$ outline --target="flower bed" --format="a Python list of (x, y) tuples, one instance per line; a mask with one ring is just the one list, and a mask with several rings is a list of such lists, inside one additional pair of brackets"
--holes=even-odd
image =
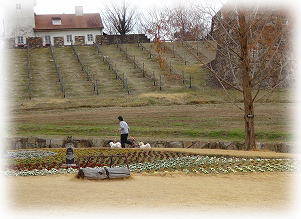
[(49, 170), (45, 169), (37, 170), (39, 169), (29, 170), (8, 170), (4, 171), (4, 175), (11, 176), (41, 176), (48, 175), (61, 174), (76, 173), (79, 171), (76, 169), (71, 168), (63, 169), (64, 168), (57, 169), (53, 168)]
[[(5, 169), (23, 170), (46, 169), (50, 169), (54, 168), (58, 169), (65, 163), (66, 155), (66, 149), (61, 148), (53, 149), (48, 149), (26, 150), (12, 151), (8, 151), (6, 155), (3, 157), (7, 159), (7, 168)], [(106, 149), (96, 148), (75, 148), (74, 153), (76, 158), (82, 156), (89, 156), (102, 154), (106, 155), (107, 154), (126, 154), (130, 152), (135, 154), (135, 150)]]
[[(138, 172), (175, 171), (181, 171), (185, 173), (204, 174), (218, 174), (237, 173), (260, 172), (280, 172), (286, 171), (288, 172), (293, 171), (297, 168), (293, 159), (274, 158), (243, 158), (233, 157), (190, 155), (191, 156), (186, 156), (164, 159), (159, 159), (147, 162), (130, 163), (129, 168), (131, 172)], [(64, 169), (59, 167), (55, 168), (45, 168), (41, 167), (39, 168), (29, 168), (25, 170), (16, 169), (14, 170), (8, 170), (4, 172), (5, 175), (14, 176), (28, 176), (47, 175), (58, 174), (75, 173), (79, 170), (73, 168)], [(125, 164), (118, 164), (113, 167), (125, 167)]]
[[(225, 157), (207, 156), (185, 156), (187, 157), (171, 158), (172, 159), (159, 160), (151, 162), (138, 163), (129, 165), (130, 170), (136, 172), (141, 172), (146, 171), (150, 172), (155, 171), (170, 170), (168, 171), (180, 170), (186, 172), (200, 173), (209, 174), (229, 173), (242, 172), (255, 172), (288, 171), (294, 171), (296, 168), (295, 162), (289, 159), (272, 159), (250, 158)], [(115, 167), (124, 167), (124, 165), (118, 166)]]
[(58, 153), (47, 151), (43, 151), (39, 150), (35, 151), (29, 150), (22, 150), (18, 151), (8, 151), (6, 155), (5, 154), (5, 158), (10, 159), (24, 159), (39, 158), (53, 156), (57, 154)]

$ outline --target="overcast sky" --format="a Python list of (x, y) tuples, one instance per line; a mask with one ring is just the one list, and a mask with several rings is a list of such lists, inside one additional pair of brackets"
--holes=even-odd
[[(121, 3), (125, 1), (123, 0), (36, 0), (37, 4), (34, 11), (38, 14), (57, 13), (74, 13), (74, 6), (84, 6), (84, 12), (89, 13), (98, 12), (99, 14), (103, 10), (105, 5), (111, 2), (117, 2)], [(184, 5), (188, 5), (194, 3), (201, 3), (204, 5), (212, 5), (218, 8), (222, 1), (228, 1), (226, 0), (125, 0), (136, 7), (141, 10), (156, 7), (172, 7), (176, 6), (180, 4)], [(286, 5), (295, 6), (296, 4), (300, 4), (298, 0), (235, 0), (239, 2), (246, 1), (250, 3), (257, 1), (263, 4), (272, 4), (274, 5), (278, 3), (282, 5)]]
[[(38, 14), (57, 13), (74, 13), (74, 6), (84, 6), (84, 13), (95, 12), (101, 13), (105, 5), (111, 2), (118, 2), (122, 4), (123, 0), (78, 0), (36, 0), (37, 4), (34, 11)], [(142, 0), (128, 0), (125, 2), (128, 2), (136, 7), (141, 10), (156, 7), (163, 7), (167, 6), (172, 7), (180, 4), (184, 5), (188, 5), (197, 2), (204, 4), (215, 4), (215, 5), (219, 4), (220, 0), (209, 0), (211, 1), (205, 0), (146, 0), (148, 1)]]

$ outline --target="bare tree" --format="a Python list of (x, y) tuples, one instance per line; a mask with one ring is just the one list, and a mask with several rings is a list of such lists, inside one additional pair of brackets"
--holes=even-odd
[[(290, 75), (289, 44), (288, 34), (289, 36), (288, 18), (287, 14), (279, 10), (264, 10), (257, 7), (248, 8), (237, 5), (231, 5), (231, 7), (224, 6), (219, 12), (209, 11), (213, 14), (212, 21), (212, 29), (207, 38), (213, 40), (217, 43), (217, 56), (215, 60), (206, 66), (209, 70), (216, 83), (223, 87), (229, 99), (240, 109), (244, 112), (245, 132), (245, 145), (248, 150), (256, 148), (255, 139), (254, 116), (254, 103), (265, 97), (276, 88), (286, 84)], [(241, 93), (243, 97), (243, 107), (237, 104), (238, 100), (227, 91), (230, 88), (235, 89)]]
[(208, 15), (207, 18), (203, 10), (199, 10), (200, 6), (198, 5), (191, 5), (189, 6), (179, 6), (172, 8), (155, 8), (151, 9), (145, 14), (142, 17), (140, 25), (143, 33), (147, 34), (150, 38), (154, 39), (160, 37), (161, 40), (171, 40), (169, 41), (179, 40), (183, 41), (190, 40), (199, 40), (205, 36), (210, 29), (208, 26)]
[(170, 40), (171, 36), (171, 31), (169, 19), (170, 19), (169, 14), (170, 16), (170, 9), (166, 8), (162, 9), (157, 8), (153, 8), (141, 17), (142, 18), (140, 23), (141, 31), (147, 35), (147, 36), (153, 40), (154, 44), (154, 48), (157, 54), (157, 60), (160, 64), (160, 68), (164, 69), (166, 67), (167, 63), (166, 63), (164, 58), (163, 57), (164, 50), (162, 47), (162, 41), (169, 40)]
[(148, 12), (141, 16), (140, 25), (141, 30), (140, 31), (145, 34), (153, 40), (159, 39), (162, 40), (170, 40), (172, 36), (171, 35), (171, 31), (169, 19), (170, 11), (171, 10), (167, 8), (161, 9), (163, 8), (154, 8), (147, 11)]
[(189, 40), (199, 40), (203, 38), (206, 34), (208, 29), (206, 19), (206, 14), (202, 11), (204, 10), (199, 10), (198, 6), (194, 5), (189, 5), (191, 6), (179, 6), (170, 10), (169, 22), (170, 22), (171, 29), (174, 40), (188, 41)]
[(120, 5), (113, 3), (109, 6), (106, 7), (104, 15), (105, 25), (107, 29), (110, 34), (117, 34), (124, 35), (133, 31), (136, 24), (137, 12), (137, 10), (126, 2), (122, 2), (124, 3)]

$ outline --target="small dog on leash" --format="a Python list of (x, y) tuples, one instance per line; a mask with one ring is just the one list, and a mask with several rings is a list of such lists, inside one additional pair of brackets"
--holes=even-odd
[(121, 143), (120, 142), (114, 143), (115, 142), (110, 142), (109, 144), (111, 148), (121, 148)]
[(139, 142), (139, 147), (142, 149), (151, 148), (150, 144), (148, 143), (144, 144), (143, 142)]

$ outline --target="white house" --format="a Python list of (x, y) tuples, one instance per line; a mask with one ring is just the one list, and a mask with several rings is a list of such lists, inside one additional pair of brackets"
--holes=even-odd
[(103, 26), (100, 15), (97, 13), (90, 13), (84, 14), (82, 5), (75, 8), (75, 14), (59, 14), (37, 15), (34, 16), (35, 22), (34, 33), (36, 37), (42, 37), (44, 45), (46, 44), (59, 45), (70, 45), (71, 43), (78, 44), (93, 44), (96, 35), (102, 35)]
[(43, 40), (43, 45), (51, 44), (54, 45), (70, 45), (71, 43), (76, 44), (93, 44), (96, 35), (102, 35), (103, 29), (102, 19), (98, 13), (83, 13), (83, 6), (75, 6), (75, 14), (45, 14), (38, 15), (34, 13), (35, 0), (23, 1), (14, 0), (9, 6), (4, 20), (5, 36), (7, 38), (14, 38), (15, 46), (21, 46), (27, 43), (25, 38), (32, 37), (41, 37)]

